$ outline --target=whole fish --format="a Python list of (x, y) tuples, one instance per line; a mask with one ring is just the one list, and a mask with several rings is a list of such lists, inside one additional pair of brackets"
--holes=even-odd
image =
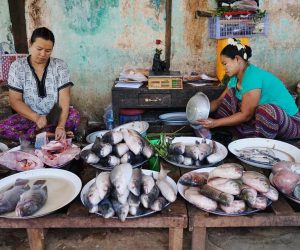
[(295, 187), (299, 182), (300, 180), (300, 176), (297, 174), (289, 170), (284, 169), (274, 174), (276, 175), (273, 176), (272, 182), (275, 186), (277, 188), (283, 193), (285, 194), (289, 194), (290, 195), (293, 191)]
[(100, 159), (93, 151), (89, 150), (85, 150), (80, 153), (81, 158), (87, 163), (91, 164), (95, 164), (99, 162), (100, 160)]
[(141, 202), (144, 207), (146, 208), (150, 208), (151, 206), (154, 202), (159, 196), (159, 191), (160, 191), (158, 187), (155, 185), (152, 189), (148, 194), (142, 194), (140, 197)]
[(0, 214), (6, 213), (15, 210), (16, 206), (20, 199), (21, 194), (22, 194), (30, 189), (29, 185), (27, 185), (29, 181), (30, 180), (24, 179), (18, 179), (14, 182), (16, 183), (5, 191), (0, 194)]
[(18, 203), (15, 211), (17, 216), (24, 217), (29, 216), (33, 214), (43, 207), (46, 202), (48, 197), (47, 186), (43, 184), (47, 181), (43, 180), (38, 180), (34, 182), (32, 187), (27, 191), (22, 194)]
[(184, 162), (185, 157), (182, 155), (169, 154), (168, 157), (169, 160), (174, 162), (176, 163), (183, 164)]
[(203, 195), (216, 201), (226, 206), (230, 206), (234, 199), (234, 196), (218, 190), (206, 184), (201, 187), (199, 192)]
[(235, 214), (244, 212), (246, 210), (246, 206), (245, 201), (241, 200), (235, 200), (228, 206), (227, 206), (220, 204), (220, 207), (225, 213), (230, 214)]
[(110, 181), (110, 172), (100, 172), (102, 173), (98, 174), (95, 180), (95, 182), (100, 200), (104, 199), (104, 197), (108, 195), (111, 190), (112, 186), (111, 182)]
[(130, 182), (132, 175), (132, 165), (127, 163), (123, 164), (120, 164), (113, 168), (110, 175), (110, 180), (112, 184), (115, 188), (119, 195), (123, 195), (129, 189), (127, 188)]
[(143, 173), (142, 180), (142, 185), (143, 191), (145, 194), (149, 194), (152, 189), (155, 185), (155, 181), (151, 175), (144, 175)]
[(86, 207), (87, 205), (87, 209), (88, 208), (90, 213), (97, 213), (98, 211), (98, 204), (96, 205), (94, 205), (89, 201), (88, 196), (86, 193), (84, 196), (83, 194), (83, 202)]
[(174, 143), (170, 145), (169, 152), (171, 154), (179, 155), (183, 155), (185, 152), (185, 144), (181, 142), (177, 142), (179, 143)]
[(199, 193), (200, 188), (196, 187), (190, 187), (184, 191), (184, 195), (187, 200), (192, 204), (195, 205), (195, 206), (208, 211), (215, 211), (217, 208), (217, 202)]
[(199, 150), (199, 158), (197, 158), (201, 161), (205, 158), (211, 154), (212, 154), (213, 150), (213, 146), (209, 144), (207, 144), (205, 140), (201, 143), (197, 142), (197, 146)]
[(146, 146), (145, 144), (142, 150), (142, 154), (148, 159), (151, 158), (154, 154), (154, 150), (152, 146), (150, 144), (146, 144)]
[(106, 198), (100, 202), (98, 206), (98, 210), (102, 215), (105, 218), (110, 218), (114, 216), (115, 212), (112, 205), (111, 201), (107, 198)]
[(129, 211), (129, 207), (128, 203), (122, 204), (116, 200), (115, 199), (111, 199), (112, 204), (113, 208), (119, 219), (123, 222), (125, 221)]
[(264, 193), (261, 193), (261, 195), (265, 196), (269, 199), (273, 201), (277, 201), (279, 196), (279, 194), (277, 190), (272, 186), (270, 185), (269, 191)]
[(179, 179), (179, 183), (183, 185), (190, 186), (201, 186), (207, 183), (208, 173), (193, 172), (189, 172), (185, 174)]
[(121, 131), (112, 130), (107, 132), (102, 136), (102, 140), (105, 144), (106, 143), (113, 145), (120, 143), (123, 139), (123, 136)]
[(168, 170), (165, 170), (161, 165), (161, 168), (156, 181), (156, 185), (157, 185), (161, 193), (169, 202), (173, 202), (176, 200), (177, 196), (177, 190), (173, 188), (173, 186), (168, 182), (167, 177)]
[(185, 156), (193, 159), (194, 160), (198, 160), (199, 158), (200, 151), (198, 146), (196, 145), (186, 145), (185, 148)]
[(144, 147), (143, 142), (139, 136), (137, 136), (137, 134), (131, 130), (127, 129), (121, 129), (121, 131), (123, 135), (124, 140), (127, 145), (132, 152), (136, 155), (142, 153), (143, 145)]
[(270, 185), (269, 181), (267, 178), (267, 177), (260, 173), (253, 171), (245, 171), (243, 174), (242, 178), (241, 178), (243, 183), (255, 189), (260, 192), (262, 192), (264, 193), (269, 191)]
[(157, 198), (150, 207), (152, 210), (156, 211), (160, 211), (168, 204), (168, 200), (165, 197), (161, 196)]
[(209, 173), (209, 179), (211, 179), (217, 177), (225, 178), (230, 179), (239, 179), (242, 177), (243, 173), (243, 166), (239, 165), (241, 164), (231, 163), (226, 163), (217, 167), (211, 171)]
[(95, 206), (98, 205), (98, 204), (101, 200), (97, 186), (96, 187), (96, 182), (92, 182), (94, 183), (89, 187), (89, 189), (87, 193), (87, 198), (90, 203)]
[(241, 188), (241, 191), (239, 195), (239, 198), (247, 202), (247, 203), (250, 207), (254, 205), (257, 197), (257, 191), (253, 188), (249, 186), (245, 185), (244, 184)]
[(234, 195), (238, 195), (240, 193), (241, 189), (241, 185), (239, 181), (230, 179), (220, 178), (215, 178), (210, 180), (209, 180), (207, 184), (210, 186), (211, 186), (220, 191), (230, 194)]
[(121, 158), (121, 163), (131, 163), (129, 164), (133, 165), (143, 162), (145, 159), (143, 155), (142, 154), (136, 155), (130, 151), (128, 151), (128, 152), (124, 154)]
[(104, 143), (100, 137), (97, 137), (91, 149), (98, 157), (103, 157), (101, 158), (108, 156), (112, 151), (112, 145), (108, 143)]
[(263, 210), (267, 207), (267, 197), (263, 196), (257, 196), (255, 203), (250, 207), (258, 209)]
[(113, 168), (118, 165), (119, 165), (121, 161), (119, 160), (121, 159), (113, 155), (109, 155), (107, 158), (106, 166), (109, 168)]
[(115, 145), (114, 144), (113, 151), (114, 153), (115, 151), (116, 156), (120, 157), (120, 158), (126, 153), (129, 151), (129, 148), (126, 143), (119, 143)]
[(139, 196), (141, 192), (142, 176), (142, 170), (138, 168), (137, 168), (132, 171), (132, 176), (130, 182), (128, 186), (128, 188), (130, 191), (132, 193), (137, 196)]

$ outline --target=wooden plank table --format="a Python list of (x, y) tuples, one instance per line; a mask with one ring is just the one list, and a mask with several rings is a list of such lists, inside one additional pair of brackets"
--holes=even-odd
[[(177, 250), (182, 249), (183, 239), (183, 229), (187, 227), (187, 211), (185, 202), (178, 194), (178, 199), (167, 208), (162, 211), (149, 216), (132, 219), (128, 219), (124, 222), (114, 218), (108, 219), (89, 213), (87, 208), (83, 206), (78, 197), (69, 205), (52, 214), (38, 218), (28, 219), (14, 219), (0, 218), (0, 228), (26, 228), (31, 250), (39, 250), (44, 249), (45, 231), (50, 228), (169, 228), (169, 249)], [(82, 179), (83, 185), (96, 176), (96, 169), (88, 166), (83, 166), (82, 169), (78, 169), (80, 178)], [(167, 164), (164, 166), (173, 170), (169, 175), (176, 180), (179, 178), (180, 174), (178, 168), (171, 167)]]

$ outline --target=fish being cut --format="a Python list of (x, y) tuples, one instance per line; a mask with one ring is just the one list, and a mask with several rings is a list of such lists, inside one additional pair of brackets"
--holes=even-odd
[(35, 213), (41, 208), (43, 207), (47, 200), (48, 196), (47, 190), (47, 186), (43, 184), (47, 181), (43, 180), (38, 180), (34, 182), (32, 187), (27, 191), (22, 194), (18, 203), (16, 207), (16, 215), (22, 217), (30, 216), (31, 215)]
[(15, 210), (16, 206), (20, 199), (20, 196), (25, 192), (30, 189), (30, 186), (28, 184), (29, 180), (23, 179), (18, 179), (14, 182), (16, 183), (5, 191), (0, 194), (0, 214), (6, 213)]
[(1, 154), (0, 155), (0, 164), (10, 169), (18, 171), (23, 171), (35, 169), (42, 168), (44, 167), (44, 163), (37, 157), (31, 154), (25, 152), (19, 151), (8, 151)]

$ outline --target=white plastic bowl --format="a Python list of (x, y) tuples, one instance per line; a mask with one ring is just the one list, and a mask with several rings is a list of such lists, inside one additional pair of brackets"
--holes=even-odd
[(210, 109), (210, 102), (208, 98), (204, 93), (200, 92), (199, 92), (192, 97), (191, 97), (187, 104), (186, 109), (186, 113), (188, 121), (192, 124), (196, 124), (198, 119), (207, 119), (209, 115)]
[(149, 128), (149, 123), (145, 121), (136, 121), (128, 123), (119, 126), (114, 129), (116, 130), (120, 130), (122, 128), (131, 129), (136, 131), (140, 133), (142, 136), (146, 136), (148, 128)]

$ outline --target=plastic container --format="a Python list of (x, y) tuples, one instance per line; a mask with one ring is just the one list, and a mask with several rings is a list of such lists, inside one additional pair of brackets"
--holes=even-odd
[(220, 39), (224, 38), (243, 37), (251, 37), (259, 35), (266, 35), (268, 31), (268, 16), (258, 19), (255, 15), (250, 15), (246, 17), (235, 16), (231, 16), (213, 17), (209, 18), (209, 38)]

